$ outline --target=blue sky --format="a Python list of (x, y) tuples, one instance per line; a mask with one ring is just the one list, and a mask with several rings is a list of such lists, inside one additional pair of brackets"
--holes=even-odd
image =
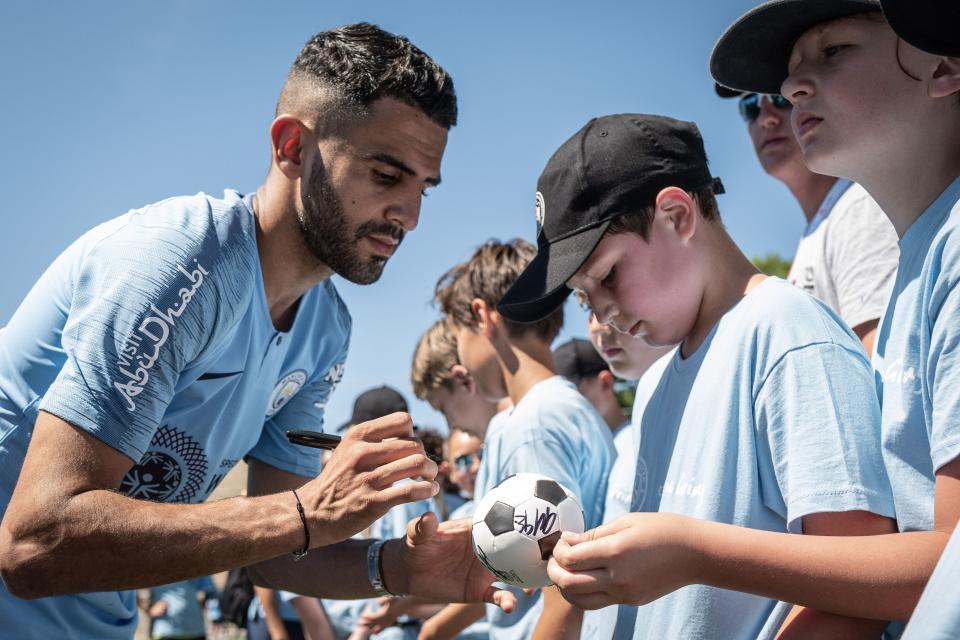
[[(256, 189), (270, 162), (268, 131), (278, 90), (301, 45), (315, 32), (362, 19), (407, 36), (453, 74), (459, 96), (460, 124), (452, 130), (442, 168), (443, 184), (424, 201), (419, 228), (408, 236), (377, 284), (361, 287), (336, 280), (354, 318), (354, 333), (345, 376), (327, 410), (334, 425), (348, 419), (355, 395), (383, 382), (399, 388), (411, 402), (414, 420), (425, 425), (441, 425), (443, 420), (424, 403), (415, 402), (409, 387), (409, 363), (417, 339), (438, 315), (428, 302), (436, 277), (486, 239), (520, 237), (535, 241), (534, 198), (536, 179), (552, 151), (591, 117), (620, 112), (661, 113), (699, 123), (715, 175), (722, 176), (728, 192), (719, 199), (724, 220), (735, 239), (750, 256), (774, 251), (790, 257), (803, 227), (801, 211), (784, 186), (761, 173), (734, 103), (716, 98), (707, 67), (709, 52), (726, 25), (756, 3), (750, 0), (660, 0), (551, 2), (351, 1), (335, 2), (141, 1), (78, 3), (38, 1), (0, 5), (0, 180), (6, 200), (2, 216), (6, 247), (0, 254), (0, 325), (5, 324), (41, 272), (74, 239), (94, 225), (129, 210), (174, 195)], [(584, 313), (570, 303), (562, 339), (586, 334)]]

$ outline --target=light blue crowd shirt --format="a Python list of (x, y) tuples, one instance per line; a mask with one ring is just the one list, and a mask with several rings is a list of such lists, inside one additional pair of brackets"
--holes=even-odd
[(959, 177), (909, 228), (900, 241), (900, 261), (890, 301), (878, 329), (874, 355), (877, 388), (881, 398), (884, 458), (894, 492), (898, 525), (901, 531), (931, 530), (933, 525), (935, 471), (960, 455), (960, 275), (960, 204), (960, 181)]
[[(928, 530), (933, 528), (935, 472), (960, 455), (960, 252), (960, 178), (956, 179), (907, 230), (900, 241), (900, 263), (891, 299), (879, 326), (874, 357), (876, 379), (882, 402), (884, 456), (894, 493), (900, 531)], [(932, 639), (960, 637), (960, 604), (955, 583), (960, 572), (960, 541), (954, 533), (913, 615), (903, 638)]]
[[(632, 504), (634, 512), (670, 512), (697, 518), (775, 532), (800, 532), (804, 515), (862, 510), (893, 517), (893, 502), (880, 451), (880, 415), (870, 365), (858, 339), (827, 306), (779, 279), (768, 277), (722, 317), (696, 351), (684, 360), (678, 349), (667, 362), (661, 375), (642, 378), (637, 395), (639, 448)], [(766, 597), (692, 584), (636, 609), (634, 638), (722, 638), (732, 640), (758, 637), (777, 603)]]
[[(538, 473), (557, 480), (577, 496), (583, 508), (586, 528), (593, 528), (601, 523), (607, 483), (615, 452), (609, 427), (589, 402), (579, 393), (574, 385), (560, 376), (554, 376), (533, 385), (514, 407), (495, 416), (488, 426), (484, 443), (484, 452), (475, 487), (475, 497), (478, 501), (493, 488), (509, 476), (521, 472)], [(511, 588), (518, 601), (518, 607), (508, 615), (494, 605), (486, 605), (491, 640), (517, 640), (531, 637), (542, 609), (542, 599), (538, 590), (534, 596), (525, 596), (520, 589)]]
[[(117, 489), (131, 497), (165, 502), (198, 503), (206, 498), (238, 460), (249, 455), (285, 471), (308, 477), (319, 472), (319, 451), (287, 443), (284, 430), (294, 428), (322, 429), (325, 402), (342, 375), (352, 320), (329, 279), (302, 296), (292, 328), (283, 332), (275, 330), (267, 307), (257, 247), (256, 222), (249, 199), (228, 190), (221, 199), (203, 194), (169, 199), (120, 216), (87, 232), (56, 259), (28, 294), (0, 336), (0, 514), (6, 510), (40, 409), (79, 427), (135, 462)], [(130, 638), (138, 621), (133, 591), (83, 594), (26, 600), (16, 599), (0, 586), (0, 638)]]
[(162, 601), (168, 604), (165, 613), (152, 620), (151, 633), (152, 637), (197, 637), (205, 634), (205, 626), (204, 611), (198, 598), (200, 593), (204, 593), (208, 599), (214, 599), (219, 596), (210, 576), (203, 577), (155, 587), (150, 589), (150, 603)]

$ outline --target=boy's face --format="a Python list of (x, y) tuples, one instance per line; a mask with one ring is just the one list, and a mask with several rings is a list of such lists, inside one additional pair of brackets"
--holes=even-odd
[(426, 400), (434, 409), (443, 414), (450, 430), (458, 429), (474, 434), (481, 434), (485, 432), (487, 422), (495, 411), (495, 404), (486, 400), (463, 384), (455, 380), (452, 387), (442, 387), (429, 391), (426, 395)]
[(480, 464), (481, 457), (482, 441), (477, 437), (462, 431), (453, 431), (448, 441), (448, 460), (450, 467), (449, 477), (460, 489), (464, 496), (473, 496), (475, 481)]
[(490, 402), (497, 402), (507, 395), (502, 373), (500, 369), (496, 351), (491, 341), (477, 329), (463, 325), (456, 325), (455, 329), (459, 362), (472, 374), (480, 398)]
[(588, 328), (589, 338), (596, 349), (615, 375), (626, 380), (638, 380), (649, 366), (664, 354), (669, 348), (652, 347), (643, 340), (631, 337), (618, 331), (608, 324), (604, 324), (598, 321), (596, 316), (592, 311), (589, 316)]
[[(926, 96), (923, 84), (907, 76), (897, 65), (898, 38), (878, 14), (865, 14), (831, 21), (812, 27), (798, 39), (791, 52), (788, 65), (789, 74), (782, 86), (783, 95), (793, 103), (792, 126), (809, 168), (815, 172), (858, 179), (871, 166), (884, 159), (891, 148), (906, 149), (918, 145), (917, 124), (909, 114), (920, 118), (923, 114), (914, 103)], [(909, 67), (922, 54), (905, 43), (899, 42), (900, 60)]]
[(659, 208), (651, 225), (648, 242), (635, 233), (606, 234), (580, 269), (567, 283), (570, 287), (581, 291), (586, 295), (598, 321), (626, 334), (625, 339), (641, 338), (650, 346), (671, 346), (679, 343), (691, 332), (697, 317), (701, 298), (690, 253)]

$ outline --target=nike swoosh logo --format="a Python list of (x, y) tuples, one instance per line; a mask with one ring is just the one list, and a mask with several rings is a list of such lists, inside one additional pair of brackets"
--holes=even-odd
[(210, 380), (230, 377), (238, 375), (244, 372), (242, 371), (231, 372), (217, 373), (211, 373), (213, 372), (202, 374), (197, 380)]

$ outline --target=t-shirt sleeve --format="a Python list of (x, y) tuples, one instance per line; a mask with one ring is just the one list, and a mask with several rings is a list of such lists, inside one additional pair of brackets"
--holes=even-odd
[(218, 328), (228, 324), (243, 288), (232, 273), (236, 265), (222, 265), (219, 240), (208, 215), (184, 215), (189, 221), (142, 219), (149, 216), (134, 216), (91, 247), (73, 269), (73, 295), (61, 338), (66, 361), (39, 407), (83, 429), (137, 462), (142, 457), (172, 398), (182, 371), (207, 348)]
[[(864, 192), (847, 205), (844, 210), (831, 213), (831, 224), (825, 247), (827, 266), (833, 280), (839, 307), (836, 311), (851, 328), (866, 322), (879, 319), (883, 314), (898, 265), (899, 253), (896, 233), (890, 221), (873, 199)], [(850, 188), (862, 191), (860, 187), (854, 186)]]
[[(810, 514), (862, 510), (893, 518), (894, 512), (891, 491), (881, 457), (879, 405), (873, 385), (871, 371), (864, 355), (832, 343), (818, 343), (789, 351), (772, 367), (756, 396), (755, 407), (759, 446), (766, 444), (769, 461), (760, 460), (764, 503), (778, 513), (784, 513), (790, 532), (802, 531), (801, 518)], [(766, 471), (773, 475), (763, 479)]]
[(949, 277), (941, 278), (942, 285), (933, 292), (929, 315), (931, 319), (929, 356), (926, 365), (926, 378), (929, 382), (924, 388), (925, 393), (930, 393), (928, 400), (932, 406), (930, 446), (934, 472), (960, 456), (960, 284), (960, 260), (952, 260), (953, 265), (945, 264), (944, 268), (951, 272)]
[(345, 340), (333, 364), (301, 388), (273, 415), (267, 419), (258, 442), (249, 455), (281, 470), (305, 477), (314, 477), (320, 473), (322, 450), (289, 443), (285, 431), (293, 429), (324, 431), (325, 408), (331, 395), (342, 376), (348, 348), (348, 340)]

